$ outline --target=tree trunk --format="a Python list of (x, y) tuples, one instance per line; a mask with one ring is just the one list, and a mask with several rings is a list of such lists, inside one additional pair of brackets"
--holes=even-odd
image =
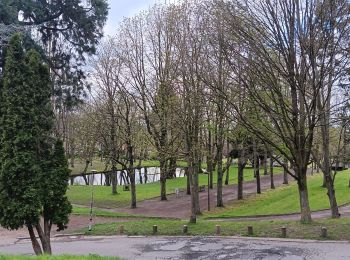
[(111, 173), (106, 173), (105, 176), (105, 185), (107, 186), (111, 186)]
[(261, 194), (261, 190), (260, 173), (260, 162), (257, 150), (257, 145), (255, 139), (253, 143), (254, 162), (254, 175), (256, 179), (257, 189), (257, 193), (260, 194)]
[(208, 152), (207, 159), (207, 171), (209, 175), (209, 188), (212, 189), (213, 189), (213, 163), (212, 146), (212, 141), (211, 130), (208, 130), (208, 141), (207, 154)]
[(112, 193), (113, 195), (117, 194), (117, 174), (116, 169), (114, 164), (112, 167), (111, 183), (112, 181)]
[(162, 201), (163, 201), (167, 200), (166, 191), (166, 186), (167, 172), (166, 161), (165, 159), (161, 159), (160, 162), (160, 179), (161, 191), (160, 196)]
[(196, 223), (196, 206), (194, 202), (195, 202), (195, 193), (199, 194), (198, 193), (198, 189), (196, 190), (194, 183), (193, 174), (193, 170), (191, 166), (190, 165), (189, 172), (190, 179), (191, 185), (190, 184), (191, 188), (191, 210), (190, 223)]
[[(336, 199), (334, 187), (334, 177), (332, 173), (330, 156), (330, 152), (329, 145), (330, 147), (329, 126), (329, 111), (325, 111), (322, 107), (321, 101), (319, 96), (318, 101), (318, 107), (321, 112), (321, 125), (322, 147), (322, 151), (323, 163), (322, 167), (323, 177), (323, 187), (327, 188), (327, 193), (329, 200), (331, 211), (332, 218), (339, 218), (340, 215)], [(327, 108), (331, 108), (329, 103), (327, 100)]]
[(146, 166), (144, 169), (144, 182), (147, 183), (148, 179), (148, 170)]
[(238, 175), (237, 198), (238, 200), (242, 200), (243, 198), (243, 188), (244, 174), (244, 170), (246, 163), (245, 152), (244, 143), (241, 143), (240, 146), (240, 152), (238, 160)]
[(326, 180), (327, 186), (327, 194), (329, 199), (331, 211), (332, 213), (332, 218), (339, 218), (340, 216), (339, 210), (336, 199), (334, 186), (333, 181), (329, 180), (327, 182)]
[(226, 185), (230, 184), (229, 183), (229, 173), (230, 167), (229, 165), (226, 169), (225, 186)]
[(190, 223), (196, 223), (196, 217), (199, 213), (200, 215), (199, 197), (198, 188), (198, 173), (197, 171), (198, 167), (199, 166), (191, 162), (192, 166), (189, 167), (189, 171), (191, 186), (191, 212)]
[[(288, 173), (287, 173), (286, 169), (283, 168), (283, 184), (288, 184)], [(285, 157), (284, 161), (285, 167), (289, 168), (288, 167), (288, 161)]]
[(143, 179), (141, 171), (141, 169), (139, 166), (138, 171), (140, 182), (140, 184), (143, 184)]
[(130, 169), (131, 173), (130, 174), (131, 190), (131, 208), (136, 208), (136, 193), (135, 176), (135, 169)]
[(82, 174), (83, 180), (84, 178), (85, 185), (89, 185), (89, 180), (86, 176), (87, 171), (90, 161), (88, 160), (85, 161), (85, 166), (83, 171)]
[(297, 174), (299, 176), (303, 176), (298, 181), (298, 186), (300, 203), (301, 215), (301, 222), (304, 223), (311, 223), (312, 219), (311, 216), (311, 212), (310, 208), (308, 194), (307, 183), (306, 170), (305, 173)]
[(187, 186), (186, 193), (187, 195), (191, 195), (191, 188), (190, 179), (190, 175), (189, 171), (190, 171), (188, 166), (186, 167), (185, 168), (185, 173)]
[(224, 206), (223, 201), (223, 193), (222, 195), (223, 189), (223, 177), (222, 158), (222, 146), (219, 146), (217, 152), (217, 207), (222, 207)]
[(198, 173), (204, 173), (202, 166), (203, 162), (202, 163), (202, 159), (200, 156), (200, 159), (198, 161)]
[(169, 169), (168, 179), (172, 179), (176, 178), (176, 161), (177, 161), (176, 157), (172, 157), (170, 160), (170, 164)]
[[(42, 245), (43, 253), (49, 255), (53, 254), (52, 253), (51, 247), (50, 234), (49, 230), (46, 230), (46, 227), (45, 229), (45, 233), (42, 229), (41, 225), (39, 224), (35, 226), (36, 229)], [(45, 220), (44, 221), (45, 223)]]
[(29, 232), (30, 237), (33, 249), (36, 255), (42, 255), (43, 253), (40, 245), (38, 241), (34, 232), (33, 226), (30, 223), (29, 225), (28, 223), (27, 228)]
[(243, 198), (243, 188), (244, 172), (245, 164), (241, 162), (239, 162), (238, 165), (238, 183), (237, 190), (238, 188), (237, 194), (237, 198), (238, 200), (242, 200)]
[(257, 194), (261, 194), (261, 187), (260, 172), (260, 168), (259, 170), (260, 166), (259, 157), (257, 157), (256, 162), (257, 165), (255, 166), (257, 166), (256, 171), (256, 176), (257, 190)]
[(225, 168), (226, 172), (225, 185), (228, 185), (229, 183), (229, 174), (231, 162), (230, 158), (227, 158), (228, 161), (226, 165), (226, 170)]
[(227, 159), (225, 171), (226, 171), (225, 184), (226, 185), (230, 184), (229, 183), (229, 173), (231, 162), (231, 158), (229, 150), (230, 150), (230, 144), (228, 138), (227, 140), (227, 148), (226, 146), (227, 152), (226, 150), (227, 154)]
[(264, 166), (263, 164), (264, 168), (264, 176), (268, 175), (268, 166), (267, 161), (268, 155), (267, 150), (265, 147), (264, 154)]
[(273, 166), (273, 159), (271, 155), (270, 157), (270, 173), (271, 189), (275, 189), (274, 179)]

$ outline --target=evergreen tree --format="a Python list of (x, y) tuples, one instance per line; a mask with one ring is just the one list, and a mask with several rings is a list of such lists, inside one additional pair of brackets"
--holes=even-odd
[(95, 53), (97, 45), (103, 34), (103, 28), (107, 19), (108, 11), (108, 4), (107, 0), (61, 0), (49, 1), (27, 0), (0, 0), (0, 75), (3, 65), (3, 58), (1, 54), (7, 45), (8, 39), (16, 32), (27, 33), (27, 37), (32, 37), (32, 31), (35, 30), (35, 41), (37, 45), (44, 46), (45, 57), (48, 61), (55, 82), (54, 91), (57, 98), (62, 98), (68, 104), (73, 105), (83, 92), (83, 80), (85, 77), (83, 69), (86, 57)]
[[(2, 105), (0, 151), (0, 225), (9, 229), (16, 229), (26, 226), (30, 235), (35, 253), (51, 253), (50, 238), (51, 225), (57, 225), (59, 230), (64, 229), (68, 221), (68, 216), (71, 211), (71, 207), (65, 195), (68, 183), (69, 172), (63, 149), (62, 142), (53, 138), (54, 117), (50, 101), (51, 89), (49, 70), (38, 53), (32, 49), (28, 51), (24, 49), (21, 35), (15, 34), (11, 40), (7, 51), (1, 96)], [(36, 238), (35, 230), (40, 238), (41, 246)], [(43, 227), (40, 221), (42, 217)]]

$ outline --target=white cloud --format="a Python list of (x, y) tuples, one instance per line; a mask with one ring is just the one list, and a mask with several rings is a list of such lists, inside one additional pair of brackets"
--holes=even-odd
[(131, 17), (141, 11), (147, 9), (147, 8), (155, 3), (159, 2), (159, 0), (109, 0), (109, 6), (110, 8), (107, 23), (104, 29), (105, 35), (114, 35), (116, 31), (118, 24), (122, 21), (123, 17)]

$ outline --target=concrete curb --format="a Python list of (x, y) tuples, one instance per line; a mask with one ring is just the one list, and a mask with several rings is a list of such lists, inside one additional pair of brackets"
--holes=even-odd
[[(63, 237), (73, 237), (86, 235), (83, 233), (73, 233), (71, 234), (57, 234), (51, 237), (51, 239)], [(18, 241), (23, 240), (30, 240), (30, 237), (17, 237), (17, 239)], [(39, 238), (38, 236), (35, 238)]]
[(82, 239), (80, 240), (89, 239), (102, 239), (121, 238), (119, 239), (128, 238), (149, 238), (162, 239), (183, 238), (187, 239), (204, 238), (229, 239), (239, 240), (260, 241), (265, 242), (270, 241), (286, 242), (305, 243), (321, 243), (330, 244), (334, 243), (341, 244), (350, 244), (350, 241), (332, 240), (324, 240), (306, 239), (302, 239), (280, 238), (275, 238), (253, 237), (231, 236), (130, 236), (124, 235), (120, 236), (114, 235), (112, 236), (87, 236), (79, 239)]

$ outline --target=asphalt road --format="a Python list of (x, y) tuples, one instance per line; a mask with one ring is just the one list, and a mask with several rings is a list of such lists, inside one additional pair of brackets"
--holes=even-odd
[[(114, 237), (73, 237), (55, 238), (52, 242), (53, 250), (55, 254), (62, 254), (85, 255), (91, 253), (106, 256), (119, 256), (124, 259), (143, 259), (141, 260), (156, 259), (258, 259), (272, 259), (294, 260), (309, 259), (328, 259), (332, 260), (341, 259), (350, 259), (350, 242), (311, 241), (303, 240), (291, 240), (248, 238), (218, 237), (126, 237), (116, 236)], [(32, 254), (32, 250), (30, 242), (22, 239), (14, 244), (4, 245), (0, 245), (0, 254)]]

